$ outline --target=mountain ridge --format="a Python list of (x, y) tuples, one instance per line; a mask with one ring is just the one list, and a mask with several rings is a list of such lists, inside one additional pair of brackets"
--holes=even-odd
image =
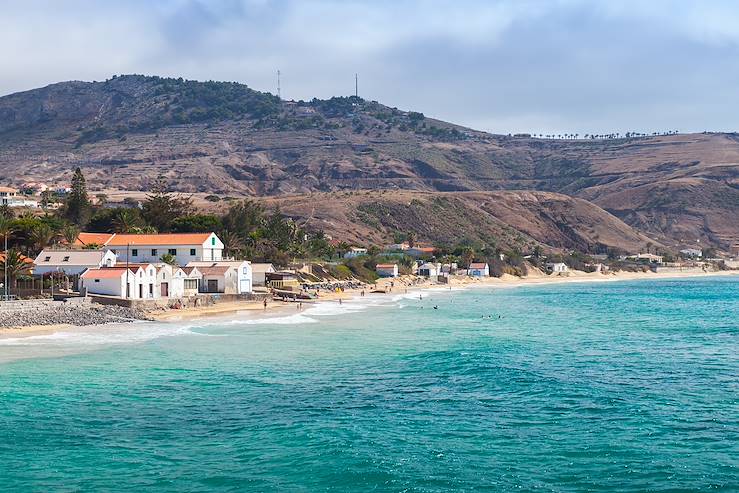
[(658, 241), (671, 245), (700, 242), (724, 248), (739, 241), (739, 225), (735, 219), (739, 204), (739, 138), (734, 134), (693, 134), (600, 140), (553, 140), (488, 134), (354, 97), (293, 102), (234, 83), (200, 82), (144, 76), (120, 76), (101, 83), (69, 82), (0, 97), (0, 173), (11, 178), (10, 182), (67, 180), (75, 166), (83, 167), (91, 188), (145, 190), (158, 175), (169, 179), (174, 190), (271, 197), (346, 190), (385, 190), (439, 192), (525, 190), (554, 192), (588, 200)]

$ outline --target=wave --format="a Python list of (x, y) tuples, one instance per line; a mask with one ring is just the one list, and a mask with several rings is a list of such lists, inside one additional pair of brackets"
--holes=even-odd
[(208, 335), (192, 331), (193, 325), (179, 326), (141, 322), (123, 325), (97, 326), (93, 328), (82, 328), (72, 331), (62, 331), (41, 335), (0, 339), (0, 346), (44, 346), (48, 345), (57, 346), (99, 346), (138, 343), (160, 338), (181, 335), (207, 336)]

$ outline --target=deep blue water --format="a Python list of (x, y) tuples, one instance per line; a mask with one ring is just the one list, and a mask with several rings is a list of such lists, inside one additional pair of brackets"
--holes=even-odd
[(149, 324), (0, 342), (0, 490), (15, 491), (553, 491), (574, 492), (597, 491), (739, 491), (739, 277), (725, 278), (558, 285), (542, 287), (431, 292), (427, 298), (377, 298), (286, 313), (265, 322), (220, 320), (173, 325)]

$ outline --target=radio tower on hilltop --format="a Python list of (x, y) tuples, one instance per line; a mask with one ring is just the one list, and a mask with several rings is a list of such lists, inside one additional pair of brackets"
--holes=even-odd
[(359, 98), (358, 97), (358, 75), (359, 74), (355, 73), (355, 97)]
[(281, 94), (280, 75), (280, 70), (277, 70), (277, 91), (278, 99), (281, 99)]

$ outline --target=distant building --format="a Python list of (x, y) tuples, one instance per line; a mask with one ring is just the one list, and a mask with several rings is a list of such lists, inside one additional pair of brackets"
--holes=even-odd
[(546, 265), (547, 271), (548, 271), (554, 274), (566, 273), (569, 272), (569, 268), (566, 264), (559, 262), (561, 263), (547, 263)]
[(693, 258), (700, 258), (704, 255), (701, 249), (687, 248), (685, 249), (680, 250), (680, 254), (684, 256), (684, 257)]
[(266, 274), (276, 272), (274, 265), (270, 263), (251, 263), (252, 271), (252, 280), (253, 286), (266, 287)]
[(215, 265), (204, 267), (197, 267), (202, 275), (202, 280), (200, 284), (200, 292), (207, 293), (238, 294), (238, 273), (235, 267), (228, 265), (223, 265), (213, 264)]
[(300, 290), (300, 284), (297, 276), (294, 272), (279, 271), (277, 272), (265, 274), (266, 282), (266, 286), (270, 288), (282, 290)]
[(31, 207), (33, 208), (38, 207), (38, 201), (30, 199), (19, 193), (17, 189), (6, 187), (0, 187), (0, 205), (5, 205), (9, 207)]
[(489, 277), (489, 265), (486, 263), (476, 263), (472, 262), (467, 271), (467, 275), (474, 277)]
[(408, 250), (410, 246), (407, 242), (403, 242), (401, 243), (397, 243), (386, 245), (384, 250), (390, 252), (400, 252)]
[(436, 252), (436, 248), (432, 247), (413, 247), (406, 250), (405, 251), (406, 254), (413, 257), (417, 257), (432, 256)]
[(418, 266), (418, 275), (428, 277), (436, 277), (440, 272), (440, 266), (435, 263), (426, 262)]
[(399, 273), (398, 264), (376, 264), (376, 270), (377, 274), (382, 277), (398, 277)]
[[(244, 294), (252, 292), (252, 269), (250, 261), (236, 260), (221, 260), (216, 262), (200, 261), (192, 261), (187, 264), (188, 267), (197, 267), (203, 274), (203, 279), (206, 283), (207, 276), (204, 269), (216, 267), (231, 267), (235, 269), (236, 275), (236, 283), (233, 287), (236, 294)], [(226, 291), (216, 291), (219, 292), (231, 292), (231, 287), (228, 280), (224, 277), (223, 281)]]
[(624, 257), (625, 260), (632, 260), (637, 262), (641, 262), (661, 264), (663, 263), (663, 256), (653, 254), (649, 253), (641, 253), (637, 254)]
[(348, 259), (357, 257), (367, 255), (367, 248), (351, 247), (349, 251), (348, 251), (344, 254), (344, 258)]

